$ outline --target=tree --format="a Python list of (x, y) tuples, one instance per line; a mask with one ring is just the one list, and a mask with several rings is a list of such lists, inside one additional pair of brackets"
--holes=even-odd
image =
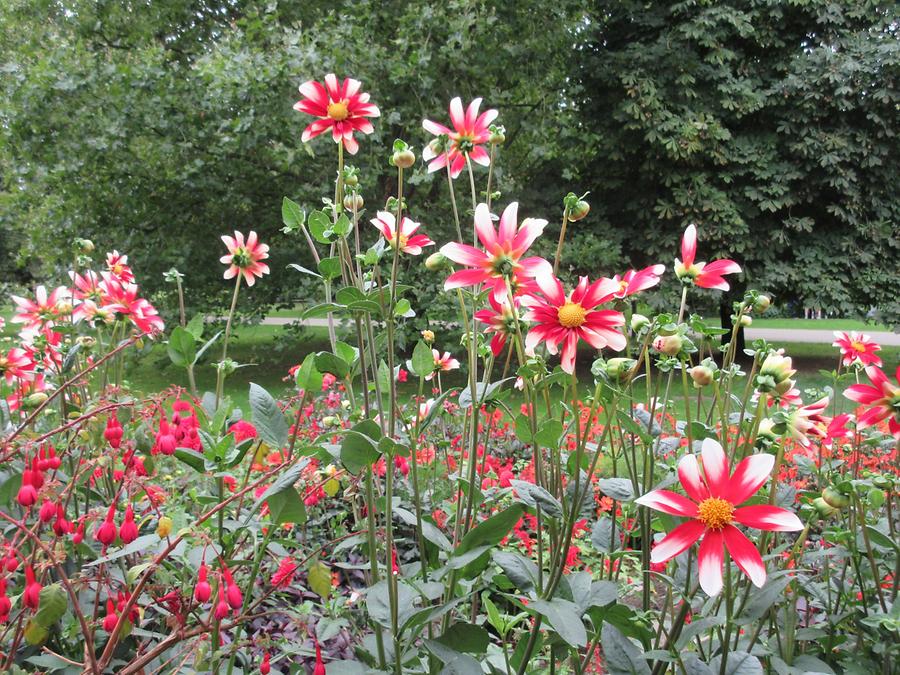
[(586, 152), (590, 157), (582, 177), (591, 185), (602, 216), (611, 223), (627, 223), (632, 229), (623, 246), (633, 262), (673, 257), (672, 242), (689, 222), (697, 223), (709, 257), (726, 255), (742, 262), (749, 285), (773, 291), (784, 302), (806, 303), (843, 316), (864, 313), (877, 305), (884, 321), (900, 322), (897, 288), (897, 261), (900, 256), (900, 200), (895, 186), (900, 176), (900, 159), (896, 152), (900, 44), (895, 14), (875, 2), (836, 3), (817, 0), (794, 2), (736, 0), (727, 2), (640, 3), (627, 1), (594, 3), (584, 29), (570, 91), (590, 132)]

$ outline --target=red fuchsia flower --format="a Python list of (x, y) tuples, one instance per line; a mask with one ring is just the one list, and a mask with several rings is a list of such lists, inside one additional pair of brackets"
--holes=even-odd
[(241, 591), (237, 584), (234, 581), (229, 569), (224, 567), (223, 572), (226, 588), (226, 598), (229, 605), (232, 609), (238, 610), (242, 608), (243, 604), (243, 599)]
[(134, 513), (131, 504), (129, 504), (126, 509), (124, 520), (119, 530), (119, 535), (123, 543), (128, 544), (138, 538), (139, 531), (134, 520)]
[(279, 562), (279, 566), (271, 578), (271, 583), (274, 587), (281, 588), (287, 587), (291, 584), (298, 569), (298, 565), (291, 557), (285, 557)]
[(33, 300), (14, 295), (10, 296), (18, 308), (11, 322), (24, 324), (28, 328), (39, 328), (56, 325), (66, 314), (71, 302), (69, 289), (61, 286), (48, 293), (45, 286), (40, 285), (35, 288), (35, 299)]
[(128, 256), (120, 254), (117, 250), (107, 253), (106, 260), (107, 270), (119, 280), (123, 283), (133, 283), (135, 280), (134, 274), (128, 264)]
[(211, 586), (208, 581), (208, 568), (205, 563), (202, 563), (198, 572), (198, 579), (194, 591), (194, 599), (199, 604), (204, 604), (209, 601), (212, 591)]
[(270, 654), (267, 652), (264, 656), (259, 668), (260, 674), (263, 675), (268, 675), (271, 671), (270, 658)]
[(116, 607), (114, 602), (111, 598), (107, 598), (106, 609), (107, 613), (103, 621), (103, 630), (108, 633), (112, 633), (118, 622), (118, 616), (116, 613)]
[(241, 420), (229, 426), (228, 433), (234, 434), (236, 443), (240, 443), (248, 439), (256, 438), (258, 434), (256, 427), (248, 421)]
[(36, 611), (38, 609), (40, 600), (40, 593), (42, 589), (42, 585), (36, 579), (34, 571), (30, 565), (25, 568), (25, 586), (23, 596), (23, 602), (24, 606)]
[(109, 444), (114, 449), (119, 449), (123, 435), (123, 429), (116, 416), (114, 414), (108, 418), (105, 430), (104, 431), (104, 437)]
[(722, 590), (723, 546), (727, 548), (732, 559), (757, 587), (762, 587), (766, 578), (766, 568), (757, 549), (733, 523), (738, 523), (755, 529), (775, 531), (799, 531), (804, 526), (794, 513), (782, 508), (766, 505), (737, 506), (757, 492), (769, 477), (774, 465), (774, 456), (767, 454), (752, 455), (743, 459), (732, 474), (726, 456), (718, 442), (712, 439), (704, 439), (701, 452), (702, 476), (695, 454), (685, 455), (678, 464), (679, 479), (690, 499), (668, 490), (654, 490), (637, 499), (636, 503), (668, 514), (691, 518), (670, 532), (651, 552), (651, 564), (663, 563), (678, 555), (702, 537), (698, 557), (700, 586), (712, 597)]
[(6, 578), (0, 578), (0, 623), (4, 623), (8, 620), (11, 607), (11, 602), (7, 596), (7, 582)]
[(294, 104), (293, 109), (319, 118), (304, 129), (301, 139), (304, 143), (330, 129), (335, 143), (343, 143), (343, 147), (352, 155), (356, 154), (359, 146), (353, 135), (356, 130), (367, 135), (375, 131), (372, 124), (366, 117), (380, 117), (380, 110), (371, 102), (369, 93), (360, 92), (361, 82), (351, 78), (344, 79), (343, 83), (333, 74), (327, 74), (325, 78), (325, 85), (311, 80), (300, 85), (299, 90), (304, 99)]
[(326, 668), (322, 656), (320, 646), (318, 641), (316, 639), (315, 643), (316, 663), (313, 671), (313, 675), (326, 675)]
[(507, 296), (506, 281), (507, 277), (514, 289), (525, 280), (536, 278), (539, 274), (551, 274), (552, 266), (541, 257), (522, 257), (548, 224), (544, 219), (526, 218), (519, 227), (517, 219), (518, 203), (511, 202), (500, 217), (499, 230), (494, 227), (488, 207), (483, 203), (476, 207), (474, 218), (475, 229), (484, 251), (469, 245), (458, 242), (447, 243), (441, 248), (441, 252), (452, 261), (470, 268), (452, 273), (445, 282), (445, 290), (473, 286), (484, 283), (493, 288), (494, 297), (500, 301)]
[(894, 437), (900, 439), (900, 365), (896, 370), (895, 375), (896, 385), (891, 382), (881, 369), (875, 366), (867, 366), (865, 371), (872, 385), (856, 384), (849, 387), (844, 393), (845, 397), (869, 408), (857, 417), (857, 428), (862, 429), (875, 425), (889, 418), (889, 430)]
[(65, 511), (63, 506), (60, 502), (56, 507), (56, 519), (53, 525), (54, 533), (59, 537), (64, 536), (72, 531), (72, 523), (65, 518)]
[(34, 370), (35, 364), (26, 350), (15, 347), (4, 353), (0, 351), (0, 381), (5, 380), (9, 385), (13, 384), (14, 380), (27, 381), (33, 380), (35, 374)]
[(526, 336), (525, 345), (528, 350), (533, 350), (540, 342), (545, 342), (551, 355), (558, 353), (558, 345), (562, 343), (562, 369), (571, 375), (574, 371), (578, 341), (583, 339), (596, 349), (608, 347), (620, 352), (626, 345), (626, 338), (616, 328), (625, 324), (624, 314), (613, 310), (596, 310), (597, 306), (612, 299), (619, 285), (611, 279), (602, 278), (589, 285), (587, 277), (582, 277), (574, 290), (567, 296), (560, 281), (551, 274), (536, 277), (543, 296), (527, 296), (522, 303), (529, 307), (525, 318), (535, 323)]
[(35, 504), (38, 498), (37, 488), (33, 485), (33, 471), (30, 469), (24, 469), (20, 488), (17, 494), (17, 502), (22, 506), (27, 508)]
[[(487, 167), (490, 163), (490, 156), (483, 146), (491, 136), (490, 125), (498, 115), (498, 110), (490, 109), (478, 115), (482, 98), (475, 98), (464, 112), (461, 99), (457, 97), (451, 100), (449, 108), (450, 119), (454, 129), (429, 120), (423, 120), (423, 129), (439, 137), (427, 145), (423, 152), (423, 159), (429, 163), (428, 171), (433, 172), (450, 165), (451, 178), (456, 178), (465, 166), (467, 156), (474, 162)], [(442, 147), (441, 137), (446, 137), (447, 147)]]
[(228, 616), (230, 610), (229, 605), (226, 601), (220, 589), (218, 601), (214, 609), (214, 616), (217, 621), (221, 621)]
[(447, 350), (441, 354), (437, 349), (432, 349), (432, 352), (434, 364), (432, 373), (425, 376), (425, 380), (431, 380), (435, 372), (447, 372), (454, 369), (458, 369), (460, 366), (459, 360), (455, 359)]
[(56, 516), (56, 504), (49, 500), (45, 499), (39, 511), (39, 520), (43, 523), (49, 523)]
[(613, 280), (619, 284), (619, 289), (614, 295), (618, 300), (658, 285), (660, 281), (660, 276), (665, 272), (665, 266), (661, 264), (657, 264), (643, 269), (639, 271), (629, 270), (622, 275), (614, 275)]
[[(494, 357), (500, 356), (509, 337), (515, 335), (516, 329), (514, 316), (507, 297), (502, 298), (499, 302), (493, 294), (489, 294), (488, 299), (491, 308), (480, 310), (475, 313), (475, 319), (488, 326), (484, 331), (488, 333), (494, 333), (490, 346)], [(517, 304), (519, 299), (514, 299)]]
[(371, 223), (380, 230), (389, 246), (393, 248), (397, 246), (399, 241), (400, 251), (412, 255), (421, 255), (423, 247), (435, 244), (427, 235), (415, 234), (421, 225), (404, 216), (401, 221), (399, 236), (397, 235), (396, 220), (395, 216), (387, 211), (379, 211), (376, 218), (371, 219)]
[(245, 240), (244, 235), (238, 231), (234, 231), (234, 238), (224, 234), (221, 238), (228, 250), (228, 254), (220, 258), (220, 262), (229, 266), (223, 275), (225, 279), (232, 279), (241, 273), (248, 286), (254, 286), (256, 277), (261, 277), (270, 272), (268, 265), (260, 261), (268, 258), (269, 247), (265, 244), (259, 243), (255, 231), (251, 231)]
[(882, 366), (882, 361), (876, 352), (881, 350), (881, 346), (872, 340), (869, 335), (853, 331), (849, 333), (834, 331), (835, 340), (831, 345), (840, 348), (843, 366), (850, 366), (857, 360), (865, 366)]
[(103, 522), (95, 531), (94, 536), (95, 540), (107, 547), (116, 540), (117, 534), (117, 529), (114, 520), (116, 509), (115, 503), (109, 507), (106, 518)]
[(682, 238), (681, 247), (682, 260), (676, 259), (674, 268), (676, 276), (684, 283), (692, 283), (700, 287), (722, 290), (727, 290), (731, 287), (722, 277), (727, 274), (741, 273), (741, 267), (733, 261), (726, 259), (709, 262), (695, 262), (697, 229), (693, 224), (688, 226)]
[(161, 453), (166, 455), (170, 455), (174, 454), (177, 444), (177, 439), (172, 429), (167, 421), (164, 418), (160, 423), (160, 427), (158, 432), (155, 437), (155, 443), (152, 449), (153, 454)]

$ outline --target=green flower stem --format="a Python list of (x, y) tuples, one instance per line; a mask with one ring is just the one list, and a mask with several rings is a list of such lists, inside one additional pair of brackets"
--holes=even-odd
[(225, 375), (223, 368), (227, 357), (227, 352), (232, 330), (233, 319), (236, 308), (240, 288), (242, 279), (242, 275), (239, 270), (237, 275), (229, 313), (227, 317), (223, 343), (222, 357), (217, 372), (217, 377), (215, 401), (215, 409), (218, 409), (220, 403), (222, 398)]
[(553, 274), (557, 276), (558, 268), (560, 262), (567, 226), (569, 215), (569, 209), (567, 205), (564, 208), (560, 234), (554, 259), (553, 270)]

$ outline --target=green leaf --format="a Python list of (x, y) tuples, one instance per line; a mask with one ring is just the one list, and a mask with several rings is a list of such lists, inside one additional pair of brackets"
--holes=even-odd
[(111, 551), (106, 555), (98, 558), (86, 564), (86, 566), (94, 566), (119, 559), (128, 555), (135, 553), (142, 553), (160, 541), (159, 536), (154, 533), (141, 536), (130, 543), (118, 549)]
[(322, 373), (315, 367), (315, 354), (309, 352), (304, 359), (295, 376), (295, 380), (297, 387), (307, 393), (314, 394), (322, 389), (323, 378)]
[(349, 364), (340, 357), (330, 352), (320, 351), (315, 355), (315, 365), (318, 370), (323, 373), (330, 373), (339, 379), (344, 379), (349, 372)]
[(320, 561), (317, 561), (309, 567), (307, 580), (309, 588), (322, 598), (327, 599), (330, 595), (333, 589), (331, 572), (327, 565)]
[(421, 377), (425, 377), (431, 374), (434, 369), (434, 361), (432, 349), (424, 341), (420, 340), (415, 345), (410, 363), (411, 369), (416, 376)]
[(310, 232), (313, 237), (318, 243), (329, 244), (333, 242), (334, 238), (331, 232), (332, 223), (330, 218), (324, 211), (318, 210), (309, 214), (307, 222)]
[(201, 314), (194, 315), (184, 328), (194, 337), (195, 341), (199, 341), (201, 338), (205, 327), (204, 320), (204, 316)]
[[(422, 523), (422, 533), (425, 538), (442, 550), (449, 551), (453, 548), (450, 541), (436, 525), (423, 518)], [(394, 515), (398, 516), (405, 524), (412, 526), (416, 526), (416, 518), (413, 513), (400, 507), (395, 507), (393, 510)]]
[(179, 447), (175, 449), (174, 456), (181, 461), (196, 471), (201, 473), (205, 472), (205, 457), (201, 454), (192, 449)]
[(322, 277), (327, 280), (332, 280), (341, 276), (341, 262), (339, 257), (331, 257), (327, 258), (321, 259), (317, 266), (318, 271)]
[(345, 434), (340, 447), (340, 461), (349, 473), (356, 475), (379, 459), (380, 454), (377, 442), (365, 434), (354, 430), (349, 430)]
[(196, 365), (200, 360), (208, 349), (215, 343), (222, 334), (222, 331), (218, 331), (198, 350), (195, 356), (193, 361), (193, 365)]
[(54, 583), (42, 588), (40, 592), (39, 609), (32, 619), (40, 626), (47, 629), (51, 628), (64, 614), (68, 606), (68, 597), (66, 592), (60, 583)]
[(527, 609), (531, 612), (540, 613), (546, 618), (552, 628), (565, 642), (574, 647), (583, 647), (587, 645), (587, 633), (582, 620), (579, 608), (572, 602), (559, 598), (555, 598), (549, 601), (540, 599), (528, 601)]
[[(386, 628), (391, 628), (391, 607), (388, 589), (388, 581), (383, 579), (368, 589), (366, 595), (366, 606), (370, 617), (377, 623)], [(397, 605), (398, 625), (402, 625), (416, 613), (415, 603), (419, 596), (405, 581), (398, 580), (397, 587)]]
[(542, 511), (552, 518), (561, 518), (563, 514), (562, 506), (559, 501), (544, 488), (528, 482), (514, 479), (510, 482), (516, 492), (517, 498), (528, 506), (534, 508), (540, 507)]
[[(247, 525), (252, 517), (264, 502), (268, 502), (269, 511), (274, 522), (278, 522), (278, 517), (291, 518), (301, 518), (297, 520), (284, 520), (280, 522), (305, 522), (305, 509), (294, 486), (299, 479), (302, 471), (309, 462), (309, 458), (304, 457), (291, 466), (274, 481), (253, 504), (245, 518), (243, 525)], [(287, 493), (284, 497), (275, 497), (281, 492)], [(303, 507), (302, 515), (299, 507)]]
[(336, 341), (335, 346), (335, 352), (339, 358), (340, 358), (352, 368), (359, 356), (359, 349), (343, 341)]
[(295, 263), (290, 263), (287, 267), (316, 278), (323, 279), (322, 275), (316, 272), (305, 267)]
[(514, 504), (508, 508), (493, 515), (469, 531), (463, 538), (453, 552), (454, 557), (481, 546), (493, 546), (500, 542), (509, 532), (521, 516), (524, 508), (521, 504)]
[(723, 671), (721, 665), (722, 657), (719, 655), (710, 660), (710, 667), (714, 673), (720, 673), (720, 675), (762, 675), (764, 672), (762, 665), (757, 657), (745, 652), (729, 651), (727, 656), (727, 660)]
[(601, 640), (606, 658), (606, 671), (611, 675), (650, 675), (650, 669), (640, 647), (626, 637), (615, 626), (604, 622), (601, 634)]
[(440, 643), (458, 652), (477, 654), (484, 654), (490, 641), (488, 632), (482, 627), (471, 623), (454, 623), (441, 636), (436, 639)]
[(492, 555), (493, 560), (520, 591), (527, 593), (538, 587), (538, 567), (533, 561), (514, 551), (495, 551)]
[(285, 196), (282, 202), (282, 218), (284, 225), (293, 230), (298, 229), (304, 224), (305, 218), (305, 214), (298, 204)]
[(623, 478), (610, 478), (606, 479), (598, 479), (597, 485), (602, 492), (611, 498), (618, 501), (631, 501), (634, 497), (634, 492), (632, 483), (629, 479)]
[(547, 419), (539, 428), (534, 438), (534, 442), (544, 447), (554, 449), (560, 447), (560, 439), (563, 433), (563, 427), (560, 421), (555, 419)]
[(297, 491), (294, 487), (289, 487), (272, 495), (267, 499), (267, 503), (270, 517), (273, 522), (277, 524), (291, 523), (302, 524), (307, 520), (306, 508)]
[(254, 383), (250, 383), (249, 402), (252, 414), (252, 421), (258, 432), (260, 438), (274, 450), (279, 450), (286, 446), (289, 434), (289, 424), (284, 414), (273, 397), (262, 387)]
[(186, 367), (193, 364), (196, 357), (196, 341), (194, 336), (184, 328), (179, 326), (174, 329), (170, 335), (167, 346), (167, 352), (169, 357), (173, 364), (179, 367)]

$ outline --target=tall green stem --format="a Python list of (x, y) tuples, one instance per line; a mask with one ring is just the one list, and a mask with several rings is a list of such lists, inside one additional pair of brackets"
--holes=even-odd
[(231, 335), (233, 320), (242, 279), (242, 275), (239, 271), (236, 277), (236, 281), (229, 313), (227, 317), (226, 326), (224, 335), (222, 356), (218, 367), (215, 400), (215, 407), (217, 410), (222, 398), (225, 375), (225, 362), (227, 358), (228, 348)]

